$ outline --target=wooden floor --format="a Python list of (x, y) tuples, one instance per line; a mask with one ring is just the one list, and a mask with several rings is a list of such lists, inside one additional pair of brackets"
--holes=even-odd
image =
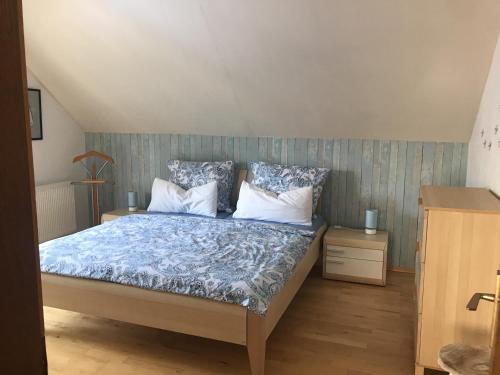
[[(391, 375), (408, 375), (413, 373), (414, 366), (413, 351), (412, 297), (413, 275), (401, 273), (389, 273), (387, 287), (370, 286), (323, 280), (316, 270), (308, 278), (268, 341), (266, 375), (276, 374)], [(249, 374), (249, 366), (245, 347), (113, 321), (45, 307), (45, 318), (49, 371), (50, 375), (67, 374), (145, 375), (156, 374)]]

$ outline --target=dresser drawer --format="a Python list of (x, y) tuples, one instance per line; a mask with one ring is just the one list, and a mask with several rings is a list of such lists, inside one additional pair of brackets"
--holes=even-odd
[(342, 275), (362, 278), (377, 279), (383, 280), (383, 262), (367, 260), (327, 256), (325, 259), (325, 272), (328, 274)]
[(368, 260), (372, 261), (383, 262), (384, 258), (384, 254), (383, 250), (366, 249), (340, 246), (336, 245), (326, 245), (327, 256), (336, 257), (356, 259), (363, 260)]

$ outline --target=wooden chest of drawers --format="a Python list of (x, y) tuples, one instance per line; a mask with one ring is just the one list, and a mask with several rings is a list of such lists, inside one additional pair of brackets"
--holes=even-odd
[(496, 284), (496, 271), (500, 263), (500, 201), (486, 189), (430, 186), (423, 186), (421, 190), (418, 239), (416, 258), (416, 278), (415, 339), (416, 359), (415, 374), (423, 375), (425, 368), (438, 369), (438, 352), (442, 346), (453, 343), (465, 343), (471, 345), (488, 346), (490, 339), (493, 314), (493, 304), (482, 304), (477, 311), (467, 311), (466, 304), (475, 292), (494, 293)]
[(388, 237), (387, 232), (381, 231), (374, 235), (366, 235), (363, 230), (348, 229), (344, 228), (340, 229), (330, 228), (324, 237), (323, 256), (323, 277), (325, 278), (346, 281), (357, 282), (380, 285), (385, 285), (386, 279), (387, 247), (387, 243)]

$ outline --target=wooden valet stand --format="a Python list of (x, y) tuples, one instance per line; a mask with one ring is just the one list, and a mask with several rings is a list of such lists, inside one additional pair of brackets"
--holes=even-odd
[[(103, 179), (99, 179), (100, 174), (108, 164), (114, 164), (113, 158), (109, 156), (94, 150), (92, 150), (85, 153), (78, 155), (73, 158), (73, 163), (80, 162), (87, 172), (89, 178), (72, 182), (72, 184), (79, 185), (90, 185), (92, 188), (92, 222), (93, 226), (98, 225), (100, 216), (99, 207), (99, 186), (110, 183), (112, 183)], [(103, 161), (98, 170), (95, 161), (89, 169), (86, 164), (82, 161), (92, 157), (99, 159)]]

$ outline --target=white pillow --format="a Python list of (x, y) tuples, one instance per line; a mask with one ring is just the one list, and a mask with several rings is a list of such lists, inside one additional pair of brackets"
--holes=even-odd
[(187, 213), (213, 217), (217, 216), (217, 182), (214, 181), (201, 186), (194, 187), (186, 191), (172, 182), (163, 180), (159, 178), (155, 178), (152, 188), (152, 197), (151, 202), (147, 210), (151, 211), (171, 213)]
[(263, 190), (243, 181), (241, 186), (236, 210), (233, 216), (234, 218), (263, 220), (302, 225), (312, 225), (312, 215), (313, 187), (309, 186), (292, 190), (279, 194)]

